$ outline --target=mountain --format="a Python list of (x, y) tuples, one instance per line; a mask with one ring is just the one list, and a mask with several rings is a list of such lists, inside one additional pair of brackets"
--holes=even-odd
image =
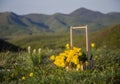
[(0, 31), (1, 35), (0, 33), (1, 36), (8, 35), (23, 34), (28, 33), (26, 34), (31, 34), (31, 32), (33, 32), (40, 31), (44, 29), (45, 31), (45, 28), (48, 32), (47, 28), (49, 27), (47, 25), (43, 25), (45, 24), (38, 22), (40, 23), (35, 22), (30, 19), (23, 16), (21, 16), (11, 12), (3, 12), (5, 13), (0, 13)]
[(23, 26), (27, 26), (21, 19), (24, 17), (21, 17), (15, 14), (15, 13), (10, 12), (6, 12), (4, 13), (0, 13), (0, 17), (1, 21), (0, 19), (0, 25), (16, 25)]
[(51, 15), (40, 14), (36, 14), (18, 15), (17, 14), (10, 12), (6, 12), (0, 13), (0, 35), (2, 36), (7, 35), (24, 34), (33, 34), (40, 33), (38, 34), (49, 33), (64, 33), (69, 32), (69, 27), (72, 26), (76, 26), (85, 25), (87, 24), (89, 28), (89, 32), (90, 31), (92, 32), (112, 25), (119, 24), (120, 22), (120, 13), (114, 12), (109, 13), (105, 14), (97, 11), (93, 11), (85, 8), (80, 8), (74, 11), (69, 14), (64, 14), (58, 13)]

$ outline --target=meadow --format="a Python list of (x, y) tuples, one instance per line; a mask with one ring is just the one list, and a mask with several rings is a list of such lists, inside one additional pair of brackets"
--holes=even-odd
[(91, 68), (82, 70), (78, 70), (74, 69), (66, 70), (66, 68), (64, 67), (60, 67), (54, 64), (52, 60), (49, 58), (53, 55), (56, 55), (56, 58), (59, 53), (64, 52), (65, 48), (61, 49), (44, 49), (40, 48), (36, 49), (32, 49), (29, 45), (28, 50), (29, 51), (23, 51), (14, 53), (10, 52), (6, 52), (0, 53), (0, 63), (2, 67), (1, 66), (0, 73), (0, 83), (5, 84), (46, 84), (57, 84), (55, 83), (62, 84), (103, 84), (119, 84), (120, 82), (120, 50), (118, 49), (114, 49), (101, 48), (97, 48), (95, 47), (92, 51), (92, 59), (94, 63), (94, 64)]

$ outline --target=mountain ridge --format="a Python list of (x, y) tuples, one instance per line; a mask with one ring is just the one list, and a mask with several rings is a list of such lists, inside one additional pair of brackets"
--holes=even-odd
[[(23, 32), (27, 34), (36, 33), (46, 33), (44, 32), (51, 33), (59, 33), (63, 32), (64, 33), (68, 32), (70, 26), (74, 26), (85, 25), (87, 24), (90, 28), (89, 32), (90, 31), (92, 32), (98, 30), (107, 26), (118, 24), (120, 23), (120, 14), (119, 12), (115, 12), (107, 13), (105, 14), (98, 11), (94, 11), (84, 8), (80, 8), (68, 14), (56, 13), (51, 15), (41, 14), (33, 13), (35, 14), (18, 15), (12, 12), (6, 12), (0, 13), (0, 33), (2, 32), (6, 32), (7, 31), (12, 33), (13, 34), (18, 32), (18, 34), (23, 33), (19, 31), (21, 31), (21, 28)], [(12, 32), (13, 30), (12, 30), (14, 27), (14, 30), (17, 30), (16, 32)], [(4, 34), (1, 35), (5, 35), (5, 33)], [(6, 28), (8, 29), (5, 29)]]

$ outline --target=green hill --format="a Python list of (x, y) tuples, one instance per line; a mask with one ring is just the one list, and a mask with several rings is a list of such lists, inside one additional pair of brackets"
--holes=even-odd
[[(26, 47), (31, 46), (34, 48), (54, 48), (52, 49), (57, 48), (64, 48), (64, 47), (67, 42), (68, 44), (70, 40), (69, 35), (70, 34), (56, 34), (52, 35), (38, 35), (26, 36), (23, 38), (16, 38), (10, 41), (14, 44), (20, 46), (24, 48), (28, 48)], [(97, 47), (101, 47), (114, 48), (120, 48), (120, 24), (117, 25), (105, 28), (99, 31), (92, 33), (89, 34), (89, 37), (90, 43), (95, 42)], [(74, 33), (74, 46), (83, 47), (85, 47), (85, 36), (83, 35), (81, 35)]]
[(16, 13), (8, 12), (3, 12), (5, 13), (0, 13), (0, 36), (16, 35), (18, 35), (22, 34), (20, 35), (25, 34), (32, 34), (32, 32), (36, 33), (37, 31), (39, 33), (44, 31), (46, 31), (44, 30), (49, 31), (48, 26), (44, 24), (39, 22), (40, 23), (35, 22), (28, 18), (20, 15), (14, 14)]

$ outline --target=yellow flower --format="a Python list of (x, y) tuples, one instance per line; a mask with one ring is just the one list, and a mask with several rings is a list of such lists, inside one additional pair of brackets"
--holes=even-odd
[(29, 75), (29, 77), (33, 77), (33, 73), (31, 72)]
[(65, 67), (65, 63), (64, 59), (65, 59), (64, 55), (60, 55), (56, 56), (54, 63), (55, 65), (61, 67)]
[[(81, 70), (82, 72), (83, 68), (83, 62), (81, 58), (82, 54), (83, 54), (81, 50), (81, 48), (75, 47), (74, 47), (71, 49), (69, 45), (70, 44), (66, 44), (65, 48), (66, 46), (66, 50), (58, 55), (54, 56), (53, 54), (50, 58), (52, 60), (54, 60), (54, 62), (53, 62), (56, 66), (61, 67), (67, 67), (67, 71), (69, 67), (70, 68), (72, 68), (70, 69), (76, 68), (76, 70)], [(86, 65), (90, 64), (86, 61), (86, 63), (85, 61)], [(92, 44), (93, 48), (95, 45), (96, 44)], [(72, 66), (73, 63), (74, 66)]]
[(94, 48), (95, 47), (95, 43), (91, 43), (91, 47)]
[(65, 65), (64, 60), (60, 59), (56, 60), (54, 62), (55, 65), (61, 67), (65, 67)]
[(65, 62), (61, 63), (61, 67), (65, 67), (65, 63), (63, 63)]
[(78, 56), (77, 55), (73, 57), (71, 61), (72, 62), (77, 65), (79, 62)]
[(70, 48), (69, 44), (66, 44), (66, 49), (70, 49)]
[(53, 54), (50, 58), (51, 60), (55, 60), (55, 56)]
[(24, 75), (22, 78), (22, 80), (25, 80), (26, 79)]
[(79, 52), (81, 49), (82, 48), (73, 47), (73, 49), (75, 52)]
[(81, 67), (81, 65), (79, 64), (77, 64), (77, 69), (80, 69)]
[(81, 56), (82, 56), (82, 52), (79, 52), (78, 55)]

